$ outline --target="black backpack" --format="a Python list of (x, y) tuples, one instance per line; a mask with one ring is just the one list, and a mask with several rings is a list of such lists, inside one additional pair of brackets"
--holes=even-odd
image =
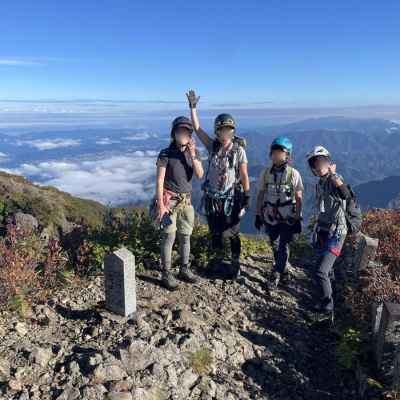
[(352, 197), (346, 201), (345, 215), (347, 224), (348, 232), (349, 234), (353, 234), (359, 232), (361, 228), (363, 217), (361, 208), (357, 201), (356, 196), (350, 185), (346, 184)]

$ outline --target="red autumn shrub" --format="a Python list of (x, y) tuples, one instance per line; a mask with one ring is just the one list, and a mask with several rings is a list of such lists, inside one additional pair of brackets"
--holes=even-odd
[(7, 226), (6, 235), (0, 239), (0, 306), (4, 307), (12, 300), (16, 297), (23, 295), (23, 297), (30, 300), (39, 295), (41, 290), (51, 288), (57, 284), (59, 272), (64, 269), (66, 263), (66, 259), (60, 246), (56, 240), (51, 239), (46, 243), (40, 239), (36, 232), (28, 233), (11, 224)]
[(400, 277), (400, 209), (373, 209), (365, 214), (362, 229), (363, 232), (372, 237), (379, 239), (379, 245), (377, 254), (377, 258), (381, 263), (389, 268), (390, 273), (394, 276)]
[(358, 283), (355, 287), (348, 286), (345, 293), (346, 303), (351, 306), (354, 317), (361, 320), (369, 320), (371, 316), (371, 305), (374, 303), (380, 303), (387, 302), (400, 303), (400, 279), (392, 276), (387, 266), (384, 266), (379, 268), (371, 268), (364, 272), (359, 278)]
[(377, 252), (377, 260), (383, 265), (369, 268), (363, 271), (357, 281), (356, 287), (347, 287), (346, 302), (350, 305), (355, 317), (367, 321), (370, 317), (371, 303), (391, 302), (400, 303), (400, 210), (380, 209), (372, 209), (365, 214), (362, 229), (364, 233), (372, 237), (379, 239), (379, 244)]
[(30, 245), (31, 239), (20, 230), (13, 226), (9, 226), (7, 235), (0, 240), (0, 303), (3, 307), (12, 297), (19, 295), (21, 291), (31, 291), (39, 286), (39, 279), (37, 270), (38, 264), (37, 258), (32, 246)]

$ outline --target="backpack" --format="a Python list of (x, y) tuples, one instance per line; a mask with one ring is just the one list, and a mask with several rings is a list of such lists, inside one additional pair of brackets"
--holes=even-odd
[(350, 199), (346, 201), (345, 214), (346, 221), (349, 234), (353, 234), (359, 232), (361, 228), (363, 217), (361, 208), (357, 201), (356, 196), (353, 190), (350, 185), (346, 184), (349, 190), (351, 195)]
[[(235, 156), (238, 152), (240, 147), (241, 147), (245, 148), (247, 144), (245, 139), (237, 136), (234, 136), (232, 142), (233, 140), (233, 145), (231, 150), (228, 154), (228, 158), (229, 168), (230, 169), (236, 168), (235, 173), (237, 177), (239, 174), (238, 168), (234, 164)], [(221, 146), (221, 144), (217, 139), (213, 141), (212, 150), (209, 159), (208, 167), (205, 180), (205, 184), (206, 184), (212, 157), (217, 153)], [(205, 186), (206, 185), (203, 185), (203, 190)]]

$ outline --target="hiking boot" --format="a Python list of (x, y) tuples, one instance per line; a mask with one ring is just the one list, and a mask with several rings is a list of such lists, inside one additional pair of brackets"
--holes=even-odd
[(171, 272), (167, 271), (163, 271), (161, 281), (164, 287), (169, 290), (172, 291), (176, 290), (178, 287), (179, 286), (177, 281)]
[(223, 256), (216, 256), (209, 261), (208, 267), (208, 271), (211, 273), (216, 273), (219, 271), (224, 260)]
[(181, 266), (179, 273), (179, 278), (189, 283), (195, 283), (199, 280), (197, 278), (190, 269), (188, 264), (185, 264)]
[(334, 310), (332, 309), (325, 309), (322, 307), (317, 307), (314, 309), (315, 317), (315, 322), (319, 324), (323, 324), (327, 323), (329, 326), (333, 327), (334, 325)]
[(237, 281), (239, 283), (244, 283), (245, 279), (244, 276), (241, 275), (240, 266), (240, 259), (236, 258), (232, 258), (231, 264), (233, 272), (233, 274), (232, 279)]
[(277, 288), (281, 280), (281, 274), (277, 271), (273, 271), (270, 277), (270, 283), (272, 287)]
[(282, 273), (280, 278), (280, 282), (283, 284), (287, 284), (290, 280), (290, 275), (288, 271), (286, 271)]

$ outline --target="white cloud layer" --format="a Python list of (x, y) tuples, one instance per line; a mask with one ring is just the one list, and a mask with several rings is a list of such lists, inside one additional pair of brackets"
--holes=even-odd
[(146, 140), (151, 138), (155, 136), (155, 135), (145, 132), (140, 132), (142, 133), (136, 133), (122, 138), (126, 140), (133, 141)]
[(99, 145), (109, 145), (117, 143), (119, 143), (121, 142), (117, 140), (113, 140), (108, 137), (104, 137), (104, 138), (97, 139), (95, 143)]
[(45, 150), (50, 150), (54, 149), (59, 148), (71, 147), (80, 145), (81, 141), (76, 139), (50, 139), (42, 140), (38, 139), (36, 140), (22, 140), (17, 141), (17, 145), (20, 146), (28, 145), (42, 151)]
[(155, 159), (157, 152), (153, 151), (137, 151), (128, 155), (112, 156), (107, 158), (95, 160), (57, 161), (42, 162), (35, 164), (23, 164), (15, 169), (6, 171), (12, 173), (27, 176), (34, 179), (44, 185), (50, 185), (77, 196), (99, 201), (105, 204), (117, 205), (129, 203), (134, 203), (150, 199), (154, 192), (155, 183), (154, 179), (156, 170)]
[(26, 59), (16, 58), (0, 58), (0, 65), (7, 66), (36, 66), (43, 65), (43, 63), (38, 61)]

